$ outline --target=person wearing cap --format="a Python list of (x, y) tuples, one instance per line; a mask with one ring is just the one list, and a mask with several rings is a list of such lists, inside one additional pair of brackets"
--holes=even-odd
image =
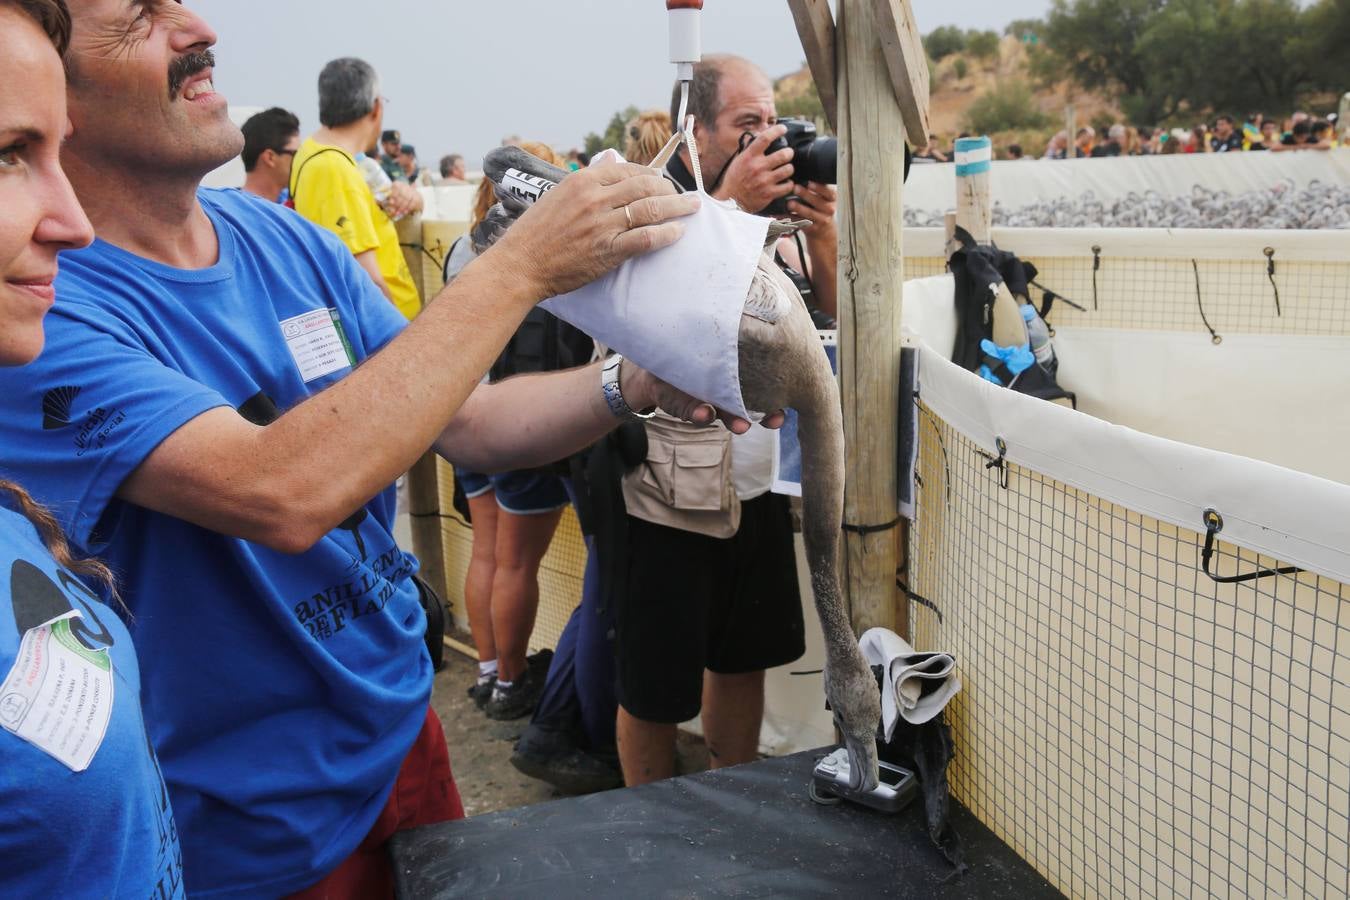
[(401, 133), (397, 130), (386, 130), (381, 133), (379, 163), (393, 183), (407, 182), (408, 179), (399, 161), (402, 146)]
[(414, 146), (410, 144), (402, 144), (399, 149), (397, 161), (406, 181), (411, 184), (419, 184), (422, 172), (418, 164), (416, 151)]

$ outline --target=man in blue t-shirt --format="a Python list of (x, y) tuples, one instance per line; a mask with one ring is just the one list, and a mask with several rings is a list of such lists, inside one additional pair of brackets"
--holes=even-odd
[(389, 888), (389, 865), (382, 844), (392, 830), (461, 814), (440, 728), (428, 707), (432, 673), (423, 643), (424, 619), (411, 578), (418, 564), (394, 542), (392, 481), (430, 447), (467, 468), (491, 471), (540, 465), (591, 444), (632, 410), (655, 405), (706, 422), (715, 412), (629, 365), (603, 373), (598, 366), (484, 386), (478, 382), (525, 314), (539, 300), (591, 281), (629, 256), (673, 242), (698, 202), (637, 166), (610, 166), (578, 174), (548, 194), (411, 324), (404, 323), (338, 241), (290, 213), (237, 191), (199, 191), (201, 176), (238, 153), (242, 142), (211, 82), (215, 34), (179, 3), (109, 2), (76, 4), (69, 93), (72, 129), (62, 160), (101, 239), (64, 257), (44, 355), (22, 373), (0, 373), (0, 412), (7, 470), (54, 510), (77, 545), (103, 555), (120, 574), (142, 672), (144, 710), (179, 824), (188, 892), (204, 896), (278, 896), (304, 890), (354, 897)]

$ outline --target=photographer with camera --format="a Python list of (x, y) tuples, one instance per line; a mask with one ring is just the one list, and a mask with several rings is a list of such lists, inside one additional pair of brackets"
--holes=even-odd
[[(704, 181), (709, 193), (720, 200), (731, 199), (748, 212), (805, 220), (812, 224), (801, 232), (806, 247), (803, 260), (801, 242), (786, 238), (779, 245), (780, 262), (806, 278), (810, 292), (802, 291), (807, 303), (833, 319), (837, 314), (836, 145), (834, 138), (817, 139), (814, 125), (802, 119), (778, 119), (772, 81), (751, 61), (732, 55), (707, 55), (695, 66), (687, 111), (695, 117), (695, 133)], [(668, 168), (669, 175), (688, 190), (695, 188), (687, 147), (682, 146)], [(671, 100), (672, 119), (677, 116), (680, 92), (678, 83)]]
[[(690, 429), (666, 416), (647, 421), (645, 458), (623, 479), (627, 572), (613, 593), (620, 707), (615, 731), (626, 784), (635, 785), (673, 776), (676, 725), (701, 714), (711, 764), (715, 769), (756, 759), (764, 704), (764, 670), (796, 661), (804, 651), (804, 631), (788, 499), (771, 491), (777, 436), (761, 427), (735, 437), (723, 429)], [(810, 220), (805, 236), (806, 273), (816, 285), (816, 306), (833, 317), (835, 306), (836, 245), (834, 171), (834, 141), (814, 139), (814, 128), (803, 122), (779, 123), (771, 82), (755, 65), (736, 56), (706, 56), (695, 68), (689, 98), (705, 186), (715, 198), (732, 199), (749, 212)], [(695, 187), (688, 150), (684, 147), (668, 164), (668, 174), (689, 191)], [(802, 252), (790, 239), (780, 249), (780, 259), (804, 288)], [(672, 119), (678, 114), (678, 85), (672, 104)]]

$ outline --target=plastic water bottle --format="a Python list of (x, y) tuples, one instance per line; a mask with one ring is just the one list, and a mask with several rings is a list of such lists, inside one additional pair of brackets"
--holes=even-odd
[[(377, 160), (363, 153), (358, 159), (358, 169), (371, 190), (378, 204), (383, 208), (386, 204), (392, 191), (392, 181)], [(403, 217), (394, 217), (396, 222)]]
[(1056, 356), (1051, 342), (1048, 326), (1031, 304), (1023, 304), (1018, 308), (1026, 326), (1030, 347), (1039, 365), (1048, 373), (1053, 374), (1057, 366)]

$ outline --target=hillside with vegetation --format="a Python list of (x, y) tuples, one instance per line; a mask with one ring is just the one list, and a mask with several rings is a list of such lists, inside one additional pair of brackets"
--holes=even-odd
[[(930, 67), (931, 125), (939, 147), (948, 150), (957, 134), (989, 134), (1000, 152), (1018, 142), (1029, 155), (1040, 155), (1052, 135), (1064, 127), (1066, 106), (1074, 105), (1076, 123), (1103, 130), (1117, 122), (1150, 128), (1194, 125), (1224, 112), (1242, 121), (1255, 113), (1282, 120), (1298, 108), (1322, 117), (1335, 110), (1339, 96), (1350, 88), (1350, 0), (1318, 0), (1303, 5), (1296, 0), (1054, 0), (1045, 19), (1013, 21), (1003, 33), (938, 27), (923, 37)], [(779, 114), (808, 116), (825, 125), (811, 76), (804, 67), (775, 80)], [(587, 136), (587, 151), (621, 145), (625, 122), (637, 111), (632, 107), (615, 113), (604, 132)]]
[[(1339, 95), (1350, 88), (1350, 2), (1322, 0), (1303, 6), (1294, 0), (1056, 0), (1045, 19), (1015, 21), (1001, 34), (942, 26), (924, 36), (931, 77), (931, 123), (940, 147), (949, 148), (954, 137), (963, 132), (990, 134), (1000, 149), (1015, 141), (1035, 156), (1064, 124), (1066, 105), (1074, 104), (1077, 122), (1103, 129), (1116, 121), (1145, 127), (1188, 126), (1223, 112), (1241, 119), (1257, 112), (1280, 119), (1301, 108), (1318, 114), (1334, 111)], [(819, 116), (819, 106), (806, 68), (776, 81), (780, 113)]]

